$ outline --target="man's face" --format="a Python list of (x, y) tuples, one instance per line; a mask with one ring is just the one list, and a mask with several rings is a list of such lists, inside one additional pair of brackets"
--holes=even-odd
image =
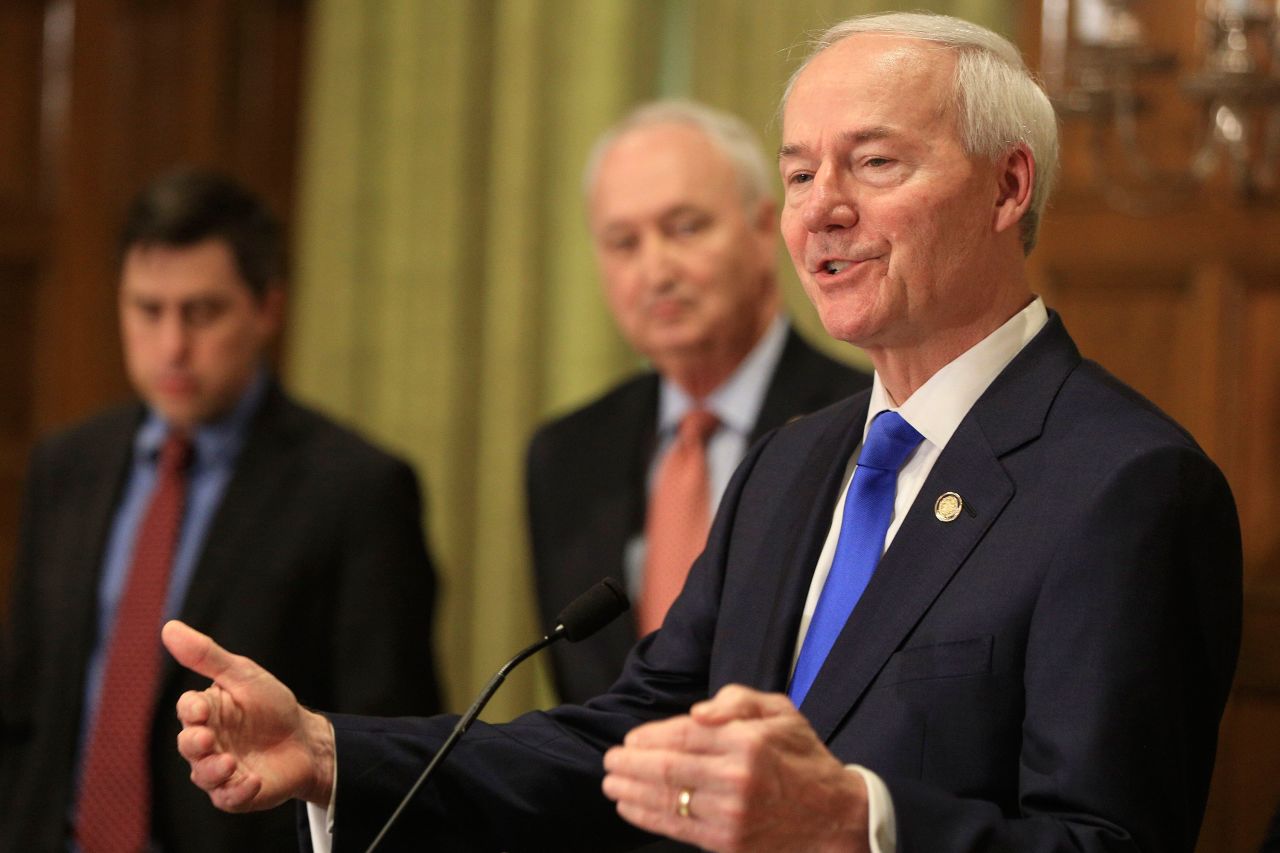
[(626, 339), (661, 370), (673, 360), (730, 355), (740, 358), (749, 350), (777, 311), (773, 250), (776, 226), (772, 202), (764, 200), (748, 213), (729, 160), (697, 129), (679, 124), (664, 124), (634, 129), (615, 141), (604, 156), (588, 199), (590, 227), (609, 305)]
[(920, 40), (862, 33), (846, 38), (815, 57), (796, 82), (785, 107), (780, 164), (786, 199), (782, 215), (782, 234), (807, 293), (832, 336), (869, 349), (916, 346), (934, 336), (965, 327), (990, 306), (982, 285), (999, 191), (995, 164), (963, 152), (953, 102), (954, 55)]
[(241, 279), (227, 243), (213, 238), (186, 248), (155, 245), (130, 247), (125, 256), (119, 293), (120, 322), (127, 372), (138, 394), (173, 426), (189, 430), (227, 413), (245, 391), (259, 363), (265, 347), (279, 325), (281, 294), (273, 288), (259, 301)]

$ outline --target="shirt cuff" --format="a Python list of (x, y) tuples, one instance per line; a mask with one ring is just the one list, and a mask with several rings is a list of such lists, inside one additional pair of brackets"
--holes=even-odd
[(890, 794), (884, 782), (878, 775), (866, 768), (858, 765), (846, 765), (848, 769), (859, 773), (864, 779), (867, 790), (867, 797), (869, 840), (869, 853), (896, 853), (896, 816)]
[[(323, 809), (318, 805), (308, 802), (306, 805), (312, 853), (332, 853), (332, 835), (335, 817), (335, 808), (337, 777), (338, 773), (335, 754), (332, 785), (327, 806)], [(330, 731), (334, 731), (330, 720)]]

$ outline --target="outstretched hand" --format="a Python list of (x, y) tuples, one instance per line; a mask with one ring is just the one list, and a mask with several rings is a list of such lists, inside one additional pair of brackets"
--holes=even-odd
[(215, 807), (228, 812), (246, 812), (271, 808), (293, 797), (326, 806), (329, 800), (334, 770), (333, 731), (327, 719), (300, 706), (290, 689), (251, 659), (228, 652), (209, 637), (176, 620), (163, 625), (162, 642), (179, 664), (214, 681), (207, 690), (186, 692), (178, 699), (177, 712), (183, 728), (178, 737), (178, 750), (191, 766), (191, 780), (209, 795)]
[(866, 851), (868, 843), (866, 787), (861, 775), (844, 767), (822, 744), (809, 724), (784, 695), (763, 693), (733, 684), (722, 689), (713, 699), (694, 705), (689, 714), (633, 728), (622, 745), (606, 752), (603, 789), (623, 818), (644, 829), (715, 851)]

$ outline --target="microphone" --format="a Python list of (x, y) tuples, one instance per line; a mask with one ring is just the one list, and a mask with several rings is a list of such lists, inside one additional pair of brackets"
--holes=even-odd
[(542, 649), (563, 638), (575, 643), (591, 636), (629, 608), (629, 602), (621, 584), (613, 578), (605, 578), (570, 602), (557, 616), (555, 628), (541, 639), (521, 650), (503, 665), (488, 682), (472, 705), (460, 718), (448, 737), (366, 850), (366, 853), (374, 851), (435, 768), (450, 751), (480, 713), (510, 672), (523, 661)]

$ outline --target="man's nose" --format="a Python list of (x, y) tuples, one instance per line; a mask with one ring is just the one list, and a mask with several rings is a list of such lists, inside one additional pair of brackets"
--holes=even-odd
[(661, 236), (652, 236), (642, 241), (639, 260), (639, 269), (645, 283), (652, 287), (660, 287), (676, 281), (679, 276), (679, 264), (675, 248), (670, 241)]
[(180, 362), (185, 359), (190, 347), (191, 329), (179, 312), (172, 312), (160, 320), (158, 334), (161, 350), (167, 362)]
[(853, 192), (834, 170), (824, 167), (815, 172), (812, 188), (802, 210), (802, 220), (806, 228), (814, 233), (852, 227), (857, 221), (859, 216)]

